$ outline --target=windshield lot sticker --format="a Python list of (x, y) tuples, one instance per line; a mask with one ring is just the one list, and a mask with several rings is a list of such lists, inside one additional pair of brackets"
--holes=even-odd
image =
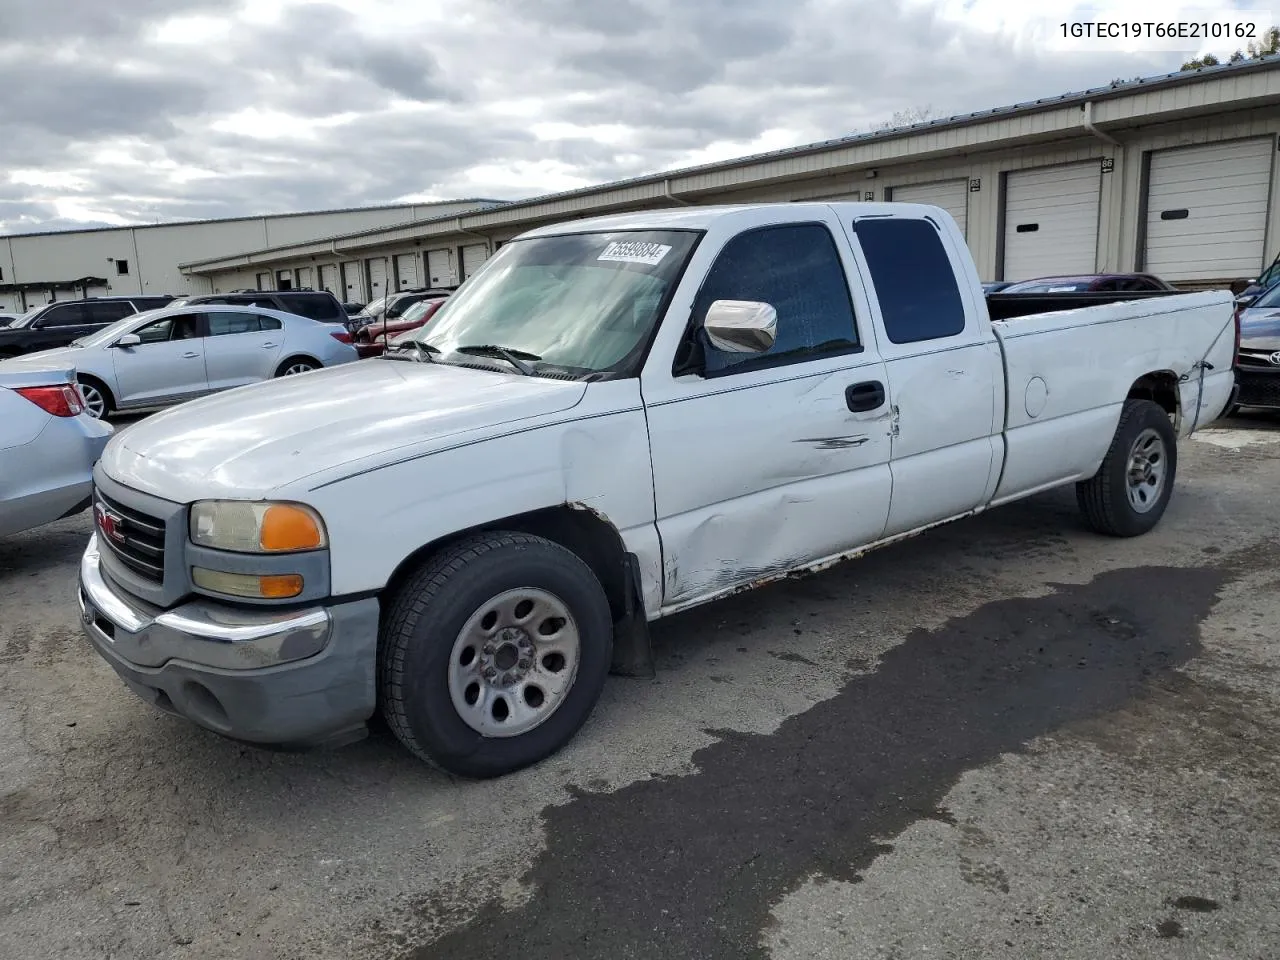
[(597, 261), (609, 261), (645, 264), (651, 266), (657, 266), (671, 250), (671, 246), (653, 242), (637, 241), (616, 241), (608, 244), (602, 253), (597, 257)]

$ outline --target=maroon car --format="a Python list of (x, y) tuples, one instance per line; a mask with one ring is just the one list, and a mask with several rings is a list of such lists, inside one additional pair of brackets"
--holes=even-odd
[(361, 358), (380, 356), (385, 352), (387, 341), (401, 334), (418, 329), (425, 325), (446, 301), (447, 295), (413, 303), (403, 314), (389, 321), (376, 321), (357, 330), (352, 341)]
[(1099, 292), (1164, 291), (1177, 289), (1163, 280), (1147, 273), (1109, 273), (1101, 274), (1048, 277), (1016, 282), (1001, 287), (998, 292), (1004, 294), (1026, 293), (1045, 294), (1075, 292)]

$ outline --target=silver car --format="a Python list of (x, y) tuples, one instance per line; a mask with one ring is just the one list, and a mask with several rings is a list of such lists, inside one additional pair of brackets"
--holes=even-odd
[(247, 384), (358, 360), (358, 355), (345, 328), (280, 311), (244, 306), (204, 305), (162, 308), (131, 316), (82, 338), (67, 347), (33, 353), (0, 362), (0, 373), (54, 366), (74, 366), (89, 415), (100, 418), (112, 412), (156, 408)]
[(112, 433), (112, 426), (87, 415), (75, 383), (73, 366), (47, 366), (43, 368), (0, 372), (0, 536), (6, 536), (69, 516), (88, 508), (91, 489), (91, 471)]

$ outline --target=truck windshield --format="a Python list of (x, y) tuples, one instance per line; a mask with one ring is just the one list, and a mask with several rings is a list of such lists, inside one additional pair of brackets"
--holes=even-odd
[(460, 360), (459, 348), (496, 345), (518, 356), (534, 358), (529, 367), (537, 374), (551, 367), (579, 375), (622, 372), (645, 350), (667, 295), (700, 237), (691, 231), (617, 231), (532, 238), (508, 243), (438, 310), (428, 327), (416, 335), (417, 340), (440, 351), (439, 359), (449, 363), (451, 353)]

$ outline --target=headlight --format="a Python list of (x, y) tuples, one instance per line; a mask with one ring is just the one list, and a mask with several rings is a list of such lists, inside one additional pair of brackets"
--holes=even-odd
[(283, 553), (313, 550), (328, 546), (323, 521), (313, 509), (299, 504), (239, 501), (200, 501), (192, 506), (190, 517), (190, 538), (196, 545), (243, 553)]

